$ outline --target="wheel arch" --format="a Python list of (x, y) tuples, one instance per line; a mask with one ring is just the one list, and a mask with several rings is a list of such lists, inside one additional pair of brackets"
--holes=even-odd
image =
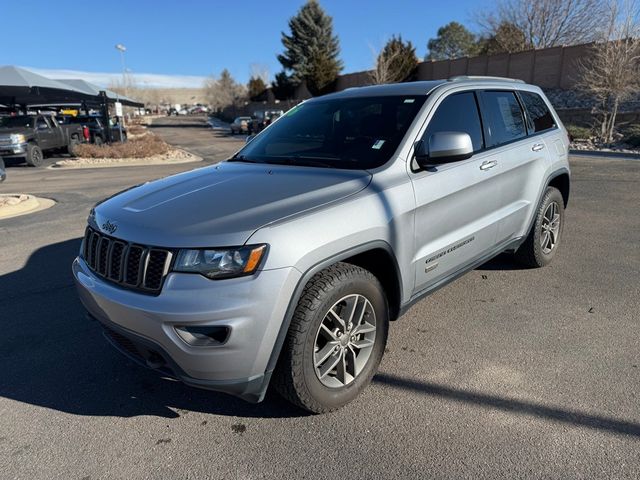
[(382, 240), (376, 240), (357, 246), (353, 247), (331, 256), (316, 264), (303, 273), (290, 300), (267, 365), (266, 374), (269, 378), (275, 367), (281, 352), (296, 307), (306, 285), (316, 273), (330, 266), (340, 262), (349, 263), (368, 270), (379, 279), (384, 289), (389, 303), (391, 321), (399, 317), (402, 287), (402, 279), (397, 261), (393, 250), (389, 244)]
[(570, 193), (570, 177), (568, 171), (564, 170), (557, 172), (550, 178), (547, 185), (556, 188), (561, 192), (565, 209), (568, 205)]

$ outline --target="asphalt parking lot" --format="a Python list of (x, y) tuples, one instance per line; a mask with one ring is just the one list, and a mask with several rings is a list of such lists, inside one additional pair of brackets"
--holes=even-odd
[(563, 241), (553, 265), (541, 270), (523, 270), (502, 255), (420, 302), (391, 327), (388, 349), (372, 386), (352, 404), (335, 413), (314, 417), (294, 408), (270, 391), (264, 403), (254, 406), (225, 395), (189, 388), (132, 364), (107, 344), (97, 323), (87, 320), (74, 290), (69, 266), (77, 253), (89, 209), (97, 201), (128, 186), (223, 159), (242, 144), (242, 140), (203, 126), (201, 119), (180, 118), (160, 120), (153, 129), (169, 141), (206, 158), (202, 164), (74, 170), (10, 167), (0, 193), (23, 192), (55, 199), (59, 203), (44, 212), (0, 221), (0, 478), (242, 478), (639, 478), (640, 468), (640, 161), (572, 157), (573, 182)]

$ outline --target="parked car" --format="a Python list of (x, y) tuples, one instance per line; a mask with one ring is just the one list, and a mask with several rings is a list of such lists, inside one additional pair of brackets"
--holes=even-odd
[(101, 202), (91, 211), (80, 255), (72, 267), (81, 300), (88, 311), (103, 324), (112, 343), (125, 354), (150, 367), (193, 386), (226, 392), (250, 401), (261, 401), (270, 382), (289, 401), (312, 412), (328, 412), (349, 403), (372, 379), (384, 352), (390, 320), (396, 320), (416, 301), (504, 251), (529, 268), (548, 265), (558, 253), (570, 188), (567, 132), (540, 88), (508, 79), (469, 77), (356, 88), (305, 101), (257, 136), (226, 162), (137, 186)]
[(249, 125), (253, 118), (246, 116), (241, 116), (243, 117), (238, 117), (230, 124), (231, 134), (249, 133)]
[(63, 151), (73, 156), (77, 145), (83, 141), (83, 135), (82, 126), (73, 124), (61, 126), (53, 116), (49, 116), (33, 114), (0, 118), (0, 157), (24, 157), (29, 166), (38, 166), (42, 164), (44, 152), (57, 151)]
[[(67, 124), (76, 124), (87, 127), (89, 132), (89, 141), (94, 144), (101, 145), (107, 141), (107, 128), (110, 128), (111, 136), (112, 140), (118, 142), (121, 140), (120, 128), (117, 125), (115, 126), (106, 127), (102, 118), (98, 116), (86, 115), (71, 117), (62, 117), (62, 123)], [(126, 127), (122, 127), (122, 141), (127, 141), (127, 131)]]
[(6, 179), (6, 175), (5, 164), (1, 156), (0, 158), (0, 182), (2, 182)]
[(255, 134), (259, 133), (284, 114), (283, 110), (264, 110), (255, 112), (249, 125), (249, 134)]

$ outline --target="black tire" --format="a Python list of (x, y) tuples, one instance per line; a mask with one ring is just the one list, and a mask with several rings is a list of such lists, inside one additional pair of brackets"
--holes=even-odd
[(43, 163), (43, 153), (39, 146), (32, 144), (28, 144), (26, 156), (25, 160), (28, 165), (34, 167), (40, 167)]
[(79, 141), (77, 137), (71, 137), (69, 141), (69, 143), (66, 148), (66, 151), (70, 156), (75, 157), (76, 155), (76, 149), (79, 143)]
[(122, 139), (123, 144), (125, 142), (127, 142), (128, 138), (127, 139), (127, 134), (123, 132)]
[[(562, 195), (559, 190), (553, 187), (547, 187), (537, 211), (534, 223), (528, 237), (515, 253), (515, 257), (517, 261), (526, 266), (534, 268), (544, 267), (550, 263), (556, 254), (562, 238), (562, 233), (564, 226), (564, 201)], [(544, 226), (547, 222), (546, 215), (555, 203), (559, 223), (553, 244), (550, 249), (548, 242), (545, 249), (542, 244), (544, 237)]]
[[(338, 409), (353, 400), (370, 382), (376, 371), (384, 352), (387, 338), (389, 318), (387, 300), (382, 287), (377, 278), (365, 269), (345, 263), (338, 263), (316, 274), (305, 287), (297, 306), (272, 380), (275, 388), (285, 399), (298, 406), (313, 413), (324, 413)], [(373, 310), (375, 322), (375, 339), (368, 358), (359, 373), (346, 384), (332, 388), (323, 384), (316, 373), (314, 362), (315, 346), (319, 329), (330, 309), (344, 297), (356, 294), (368, 299)]]
[(103, 141), (102, 137), (98, 136), (97, 135), (94, 139), (93, 143), (97, 146), (101, 146), (103, 145)]

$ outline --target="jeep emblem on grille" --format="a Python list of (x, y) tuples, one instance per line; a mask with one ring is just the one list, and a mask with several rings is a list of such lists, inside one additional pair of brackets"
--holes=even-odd
[(102, 229), (110, 234), (113, 234), (117, 229), (118, 228), (117, 225), (112, 223), (108, 220), (102, 224)]

